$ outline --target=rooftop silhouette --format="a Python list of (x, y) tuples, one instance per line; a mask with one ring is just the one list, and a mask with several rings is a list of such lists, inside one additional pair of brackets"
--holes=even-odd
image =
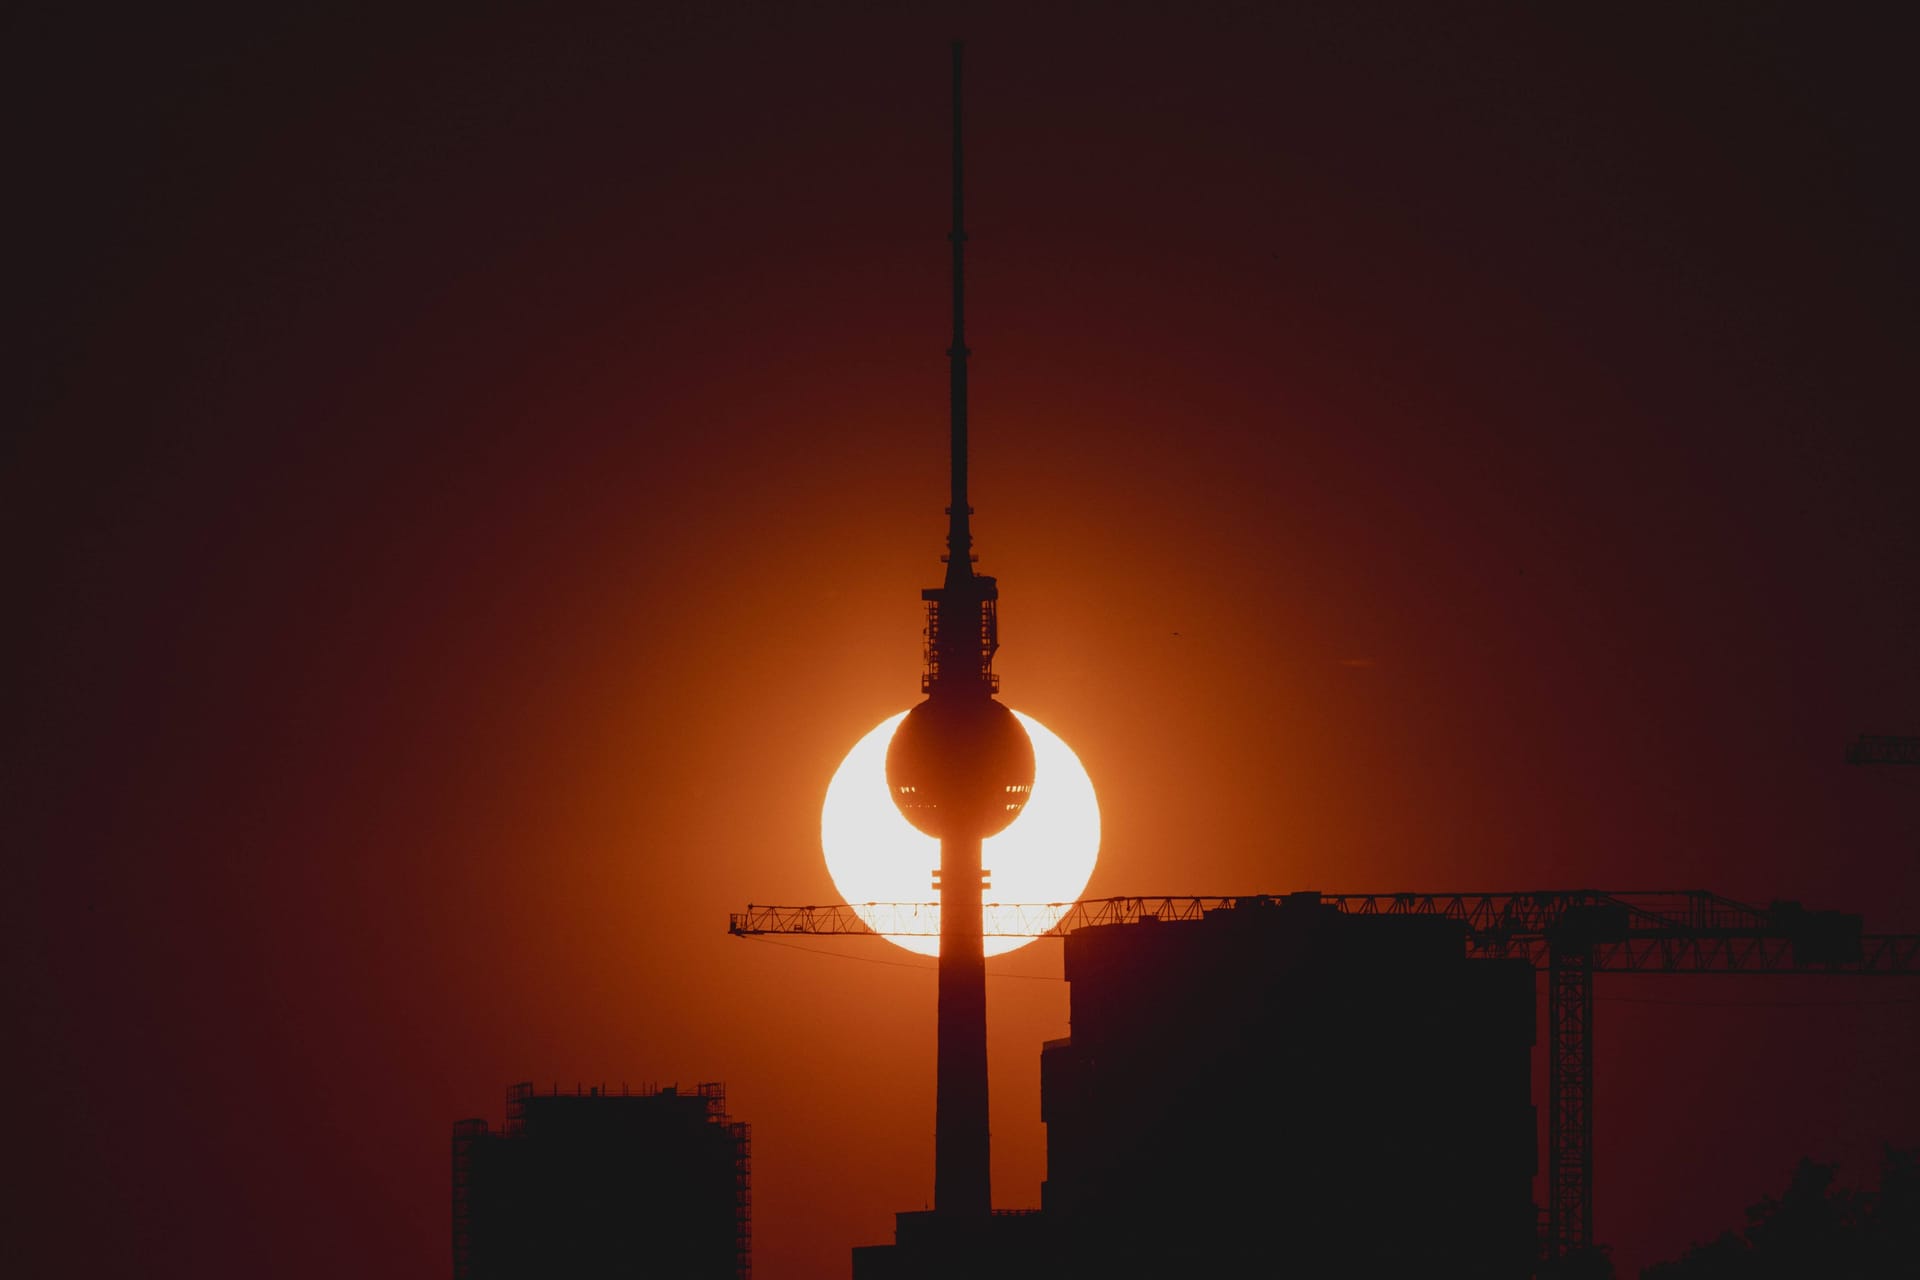
[(742, 1280), (750, 1274), (749, 1127), (728, 1117), (723, 1086), (706, 1082), (685, 1093), (674, 1086), (613, 1094), (600, 1088), (541, 1094), (526, 1082), (508, 1089), (505, 1127), (492, 1131), (483, 1118), (457, 1122), (452, 1139), (453, 1273), (457, 1280), (577, 1280), (632, 1274)]

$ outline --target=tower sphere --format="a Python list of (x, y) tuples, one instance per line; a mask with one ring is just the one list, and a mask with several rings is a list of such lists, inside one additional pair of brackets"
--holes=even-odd
[(1004, 830), (1020, 812), (1030, 794), (1035, 774), (1034, 747), (1024, 727), (1008, 708), (989, 696), (931, 696), (914, 707), (893, 735), (887, 751), (886, 775), (894, 804), (916, 829), (935, 838), (984, 838)]

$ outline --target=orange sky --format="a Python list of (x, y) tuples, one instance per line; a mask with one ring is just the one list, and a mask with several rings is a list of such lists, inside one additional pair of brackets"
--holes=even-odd
[[(444, 1275), (450, 1123), (500, 1113), (507, 1084), (723, 1080), (754, 1137), (755, 1267), (764, 1278), (832, 1276), (931, 1195), (933, 970), (877, 942), (750, 943), (724, 934), (729, 909), (832, 899), (816, 836), (825, 783), (856, 737), (918, 696), (920, 589), (936, 582), (944, 528), (947, 39), (968, 38), (975, 535), (981, 570), (1000, 578), (1004, 696), (1070, 742), (1100, 789), (1107, 840), (1089, 894), (1683, 887), (1861, 911), (1877, 930), (1920, 931), (1920, 776), (1844, 766), (1855, 733), (1920, 733), (1911, 295), (1915, 204), (1890, 33), (1795, 5), (1579, 19), (1512, 10), (1278, 17), (1250, 8), (1038, 19), (1019, 11), (631, 11), (592, 20), (199, 14), (16, 18), (26, 110), (25, 424), (5, 444), (17, 664), (6, 991), (24, 1092), (23, 1255), (48, 1273)], [(1920, 1108), (1901, 1072), (1920, 1052), (1920, 986), (1621, 978), (1600, 987), (1598, 1233), (1632, 1269), (1730, 1227), (1806, 1153), (1866, 1178), (1880, 1141), (1920, 1142)], [(1057, 942), (989, 963), (996, 1202), (1039, 1202), (1038, 1047), (1068, 1029)]]

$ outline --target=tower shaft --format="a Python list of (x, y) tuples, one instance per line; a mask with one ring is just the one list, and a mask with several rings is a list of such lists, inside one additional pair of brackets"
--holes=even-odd
[(982, 840), (977, 837), (951, 836), (941, 839), (941, 917), (938, 971), (938, 1006), (934, 1208), (943, 1215), (985, 1218), (991, 1210), (985, 979), (982, 927)]

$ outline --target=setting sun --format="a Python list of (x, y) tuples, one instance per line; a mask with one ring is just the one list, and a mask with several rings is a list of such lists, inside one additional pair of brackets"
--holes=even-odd
[[(1062, 740), (1030, 716), (1014, 712), (1032, 740), (1035, 757), (1034, 787), (1022, 813), (1006, 830), (983, 841), (984, 864), (991, 874), (985, 901), (990, 912), (994, 903), (1058, 903), (1061, 909), (1041, 916), (1041, 927), (1050, 926), (1084, 890), (1096, 862), (1100, 839), (1099, 809), (1091, 781), (1075, 754)], [(885, 774), (887, 747), (905, 712), (883, 721), (850, 750), (830, 782), (822, 812), (822, 843), (828, 869), (842, 898), (871, 925), (874, 921), (862, 904), (881, 902), (938, 902), (932, 874), (939, 863), (939, 841), (914, 829), (891, 802)], [(937, 916), (927, 936), (885, 935), (899, 946), (926, 955), (938, 955)], [(988, 956), (1014, 951), (1031, 939), (987, 936), (983, 946)]]

